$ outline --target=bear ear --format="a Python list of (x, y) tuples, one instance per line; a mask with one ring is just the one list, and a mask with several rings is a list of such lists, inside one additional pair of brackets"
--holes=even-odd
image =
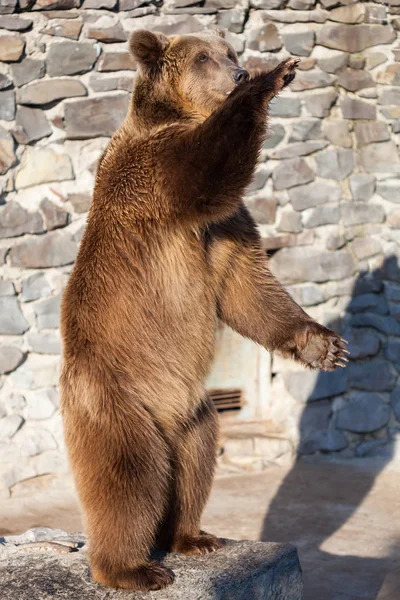
[(214, 33), (218, 36), (224, 39), (225, 39), (225, 30), (221, 28), (217, 27), (216, 26), (213, 30)]
[(147, 30), (137, 30), (132, 33), (129, 42), (129, 49), (131, 54), (140, 66), (145, 74), (150, 74), (156, 72), (163, 53), (170, 43), (167, 37), (160, 33), (154, 33)]

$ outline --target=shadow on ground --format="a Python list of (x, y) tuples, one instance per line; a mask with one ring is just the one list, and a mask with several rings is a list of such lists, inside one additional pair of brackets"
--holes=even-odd
[[(365, 531), (353, 530), (353, 536), (364, 539), (364, 552), (358, 548), (356, 556), (351, 554), (351, 534), (341, 541), (330, 542), (356, 511), (362, 510), (362, 504), (372, 490), (379, 474), (392, 459), (391, 449), (394, 445), (377, 442), (376, 453), (379, 457), (373, 468), (363, 469), (358, 475), (350, 468), (347, 480), (341, 468), (335, 482), (335, 469), (330, 466), (325, 477), (323, 468), (318, 470), (318, 479), (314, 468), (307, 468), (307, 459), (300, 459), (286, 476), (272, 500), (264, 519), (260, 539), (264, 541), (293, 542), (298, 548), (305, 579), (305, 600), (400, 600), (400, 587), (394, 597), (380, 595), (385, 578), (400, 562), (400, 537), (397, 543), (385, 541), (384, 531), (380, 540), (375, 538), (377, 532), (371, 529), (369, 537), (367, 521)], [(381, 300), (386, 303), (383, 296), (383, 278), (400, 280), (397, 259), (391, 256), (381, 268), (366, 276), (358, 278), (354, 288), (354, 293), (341, 324), (328, 324), (345, 337), (360, 326), (360, 316), (365, 310), (356, 299), (362, 294), (375, 294), (378, 308)], [(300, 423), (300, 448), (306, 448), (310, 441), (304, 437), (310, 419), (313, 402), (307, 402)], [(388, 545), (386, 558), (370, 556), (373, 547), (381, 549)], [(365, 364), (382, 361), (379, 357), (357, 361)], [(310, 507), (310, 496), (319, 500)], [(385, 344), (386, 336), (382, 334), (381, 345)], [(374, 308), (369, 308), (369, 314), (375, 314)], [(384, 312), (380, 307), (377, 313)]]

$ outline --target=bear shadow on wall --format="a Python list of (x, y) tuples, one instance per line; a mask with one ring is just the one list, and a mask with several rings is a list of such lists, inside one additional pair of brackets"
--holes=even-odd
[[(396, 256), (390, 256), (382, 266), (371, 273), (359, 275), (342, 319), (326, 324), (349, 340), (350, 360), (347, 370), (319, 374), (314, 388), (305, 400), (305, 406), (300, 422), (299, 459), (287, 475), (269, 506), (264, 521), (260, 539), (264, 541), (291, 542), (297, 546), (304, 573), (306, 600), (343, 600), (359, 598), (372, 600), (377, 598), (384, 579), (400, 558), (400, 540), (387, 550), (387, 557), (365, 557), (331, 553), (322, 549), (327, 542), (356, 512), (370, 492), (379, 473), (394, 456), (396, 436), (400, 435), (400, 424), (389, 428), (389, 421), (395, 416), (400, 417), (400, 389), (395, 387), (400, 367), (400, 340), (389, 336), (400, 335), (400, 323), (390, 315), (400, 315), (400, 284), (400, 272)], [(357, 460), (368, 468), (361, 469), (344, 462), (354, 433), (365, 434), (356, 447)], [(334, 468), (324, 468), (323, 459), (308, 456), (319, 452), (337, 451), (339, 460), (332, 453), (326, 460), (336, 463)], [(377, 533), (371, 530), (371, 537)]]

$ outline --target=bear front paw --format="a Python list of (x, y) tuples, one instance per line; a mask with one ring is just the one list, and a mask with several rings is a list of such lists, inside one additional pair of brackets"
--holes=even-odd
[(296, 69), (300, 62), (300, 58), (291, 58), (286, 60), (279, 64), (274, 71), (276, 72), (276, 87), (277, 91), (279, 91), (291, 83), (294, 79), (296, 75)]
[(348, 342), (333, 331), (317, 323), (307, 323), (303, 331), (299, 333), (294, 357), (307, 366), (314, 369), (320, 369), (326, 371), (332, 371), (339, 367), (343, 368), (347, 366), (348, 360), (347, 356), (349, 353), (346, 346)]

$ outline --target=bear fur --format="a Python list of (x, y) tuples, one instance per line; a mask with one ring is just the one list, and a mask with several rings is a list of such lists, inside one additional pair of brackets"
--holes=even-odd
[(218, 319), (271, 351), (275, 350), (313, 368), (330, 370), (344, 365), (344, 343), (335, 333), (316, 323), (300, 308), (272, 275), (255, 225), (241, 198), (253, 175), (266, 130), (266, 109), (270, 100), (294, 78), (297, 59), (286, 60), (271, 72), (251, 76), (239, 67), (236, 53), (220, 33), (167, 37), (145, 31), (135, 31), (130, 39), (130, 50), (139, 67), (128, 114), (100, 159), (87, 226), (62, 302), (63, 363), (60, 384), (65, 437), (75, 481), (86, 519), (92, 575), (97, 581), (115, 587), (139, 590), (156, 590), (172, 582), (173, 574), (149, 557), (153, 547), (196, 555), (220, 549), (221, 540), (200, 530), (200, 518), (211, 488), (215, 464), (218, 429), (217, 414), (205, 391), (204, 382), (212, 363)]

